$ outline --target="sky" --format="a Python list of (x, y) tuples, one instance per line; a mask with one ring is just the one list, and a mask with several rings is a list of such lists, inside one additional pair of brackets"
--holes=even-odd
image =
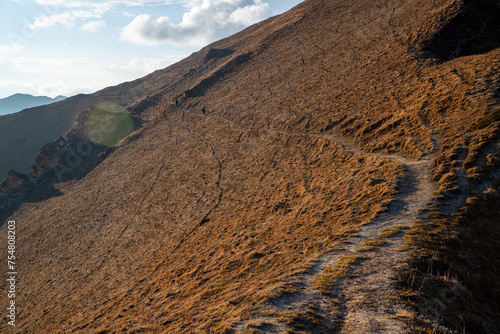
[(0, 99), (18, 93), (55, 97), (59, 95), (70, 96), (80, 93), (91, 93), (106, 87), (133, 80), (177, 62), (210, 43), (233, 34), (254, 23), (286, 11), (303, 0), (0, 0)]

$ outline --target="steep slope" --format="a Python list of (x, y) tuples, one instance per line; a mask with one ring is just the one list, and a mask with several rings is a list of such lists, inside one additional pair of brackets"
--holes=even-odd
[[(18, 226), (19, 295), (18, 327), (29, 333), (144, 333), (211, 333), (288, 331), (311, 333), (403, 332), (412, 330), (412, 318), (438, 330), (448, 330), (424, 310), (420, 315), (393, 296), (397, 266), (403, 264), (407, 251), (396, 252), (404, 242), (402, 234), (417, 218), (427, 223), (426, 211), (432, 203), (446, 213), (456, 210), (468, 197), (481, 192), (498, 176), (498, 137), (500, 124), (494, 116), (500, 99), (500, 50), (494, 36), (490, 46), (451, 60), (429, 53), (429, 46), (471, 2), (418, 0), (332, 1), (308, 0), (283, 15), (268, 20), (201, 50), (157, 76), (163, 87), (128, 107), (145, 123), (84, 178), (53, 185), (58, 192), (50, 198), (24, 204), (10, 217)], [(480, 1), (493, 14), (498, 7), (492, 1)]]
[(186, 72), (186, 67), (192, 66), (189, 61), (185, 61), (181, 66), (175, 65), (161, 71), (157, 71), (143, 78), (121, 84), (114, 87), (110, 87), (89, 95), (81, 94), (53, 104), (27, 109), (17, 113), (0, 117), (0, 156), (10, 158), (0, 160), (0, 180), (6, 178), (10, 169), (19, 172), (27, 172), (31, 167), (41, 147), (67, 134), (79, 115), (90, 107), (105, 102), (113, 102), (125, 107), (156, 92), (172, 81), (172, 78), (180, 76)]

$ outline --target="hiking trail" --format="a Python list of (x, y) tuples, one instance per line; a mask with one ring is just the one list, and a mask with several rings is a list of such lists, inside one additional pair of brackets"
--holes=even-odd
[[(347, 243), (338, 244), (330, 251), (318, 257), (311, 268), (303, 273), (292, 276), (290, 280), (296, 292), (283, 294), (265, 303), (256, 310), (250, 318), (236, 325), (233, 331), (240, 333), (250, 330), (272, 333), (282, 333), (295, 330), (292, 319), (297, 316), (305, 318), (305, 322), (300, 324), (301, 328), (316, 333), (372, 333), (376, 332), (393, 333), (403, 333), (409, 331), (404, 320), (415, 316), (412, 312), (398, 303), (393, 286), (395, 270), (405, 262), (406, 252), (402, 247), (404, 243), (404, 231), (412, 226), (415, 220), (421, 217), (424, 210), (431, 200), (436, 187), (431, 181), (429, 172), (431, 164), (440, 144), (438, 135), (433, 131), (434, 150), (418, 161), (394, 154), (367, 153), (345, 138), (331, 134), (291, 133), (269, 129), (264, 129), (260, 131), (291, 136), (304, 136), (329, 140), (341, 144), (343, 148), (357, 155), (375, 157), (396, 161), (404, 166), (404, 174), (398, 182), (398, 192), (386, 211), (380, 215), (371, 223), (361, 226), (355, 237), (351, 237)], [(328, 291), (319, 291), (314, 282), (336, 269), (343, 268), (343, 274), (334, 278), (333, 287)], [(231, 121), (215, 115), (203, 116), (185, 109), (185, 112), (201, 117), (214, 117), (226, 122), (229, 130), (245, 132), (250, 130), (237, 128)]]

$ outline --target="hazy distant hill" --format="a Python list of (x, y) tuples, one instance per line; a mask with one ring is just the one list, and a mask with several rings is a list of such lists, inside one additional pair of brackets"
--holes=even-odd
[(57, 96), (56, 98), (52, 98), (45, 96), (35, 96), (27, 94), (15, 94), (6, 98), (0, 99), (0, 115), (4, 115), (9, 114), (20, 111), (27, 108), (35, 107), (45, 105), (56, 102), (66, 99), (66, 96)]

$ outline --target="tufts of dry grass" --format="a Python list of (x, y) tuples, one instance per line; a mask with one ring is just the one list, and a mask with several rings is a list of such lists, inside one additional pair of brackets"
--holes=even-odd
[(362, 247), (358, 249), (358, 252), (370, 251), (373, 250), (378, 247), (385, 244), (386, 242), (385, 240), (377, 238), (367, 238), (364, 242), (364, 243)]
[(484, 333), (494, 333), (500, 326), (500, 292), (497, 281), (500, 270), (500, 235), (498, 227), (498, 215), (490, 209), (500, 207), (500, 197), (495, 189), (478, 197), (468, 199), (464, 207), (456, 215), (446, 218), (437, 218), (428, 223), (417, 221), (405, 237), (411, 251), (409, 264), (400, 277), (402, 287), (399, 293), (400, 297), (419, 314), (426, 315), (428, 319), (434, 319), (433, 325), (413, 318), (413, 326), (424, 331), (436, 325), (443, 325), (457, 332)]
[(364, 259), (364, 256), (346, 256), (341, 258), (335, 266), (326, 268), (324, 271), (324, 273), (316, 275), (313, 281), (313, 287), (323, 294), (328, 295), (333, 288), (335, 283), (336, 279), (346, 277), (353, 268), (355, 264)]
[(395, 236), (399, 234), (408, 229), (408, 227), (400, 225), (396, 226), (394, 226), (389, 228), (383, 229), (381, 233), (379, 235), (380, 238), (390, 238)]
[[(294, 293), (296, 286), (284, 284), (296, 274), (312, 265), (311, 260), (354, 235), (360, 226), (372, 220), (392, 198), (401, 168), (400, 164), (375, 157), (360, 158), (334, 142), (323, 139), (254, 132), (231, 131), (216, 119), (208, 117), (203, 123), (197, 118), (176, 113), (169, 116), (169, 120), (144, 130), (144, 146), (141, 140), (133, 140), (118, 149), (85, 179), (78, 183), (66, 185), (65, 195), (53, 200), (54, 206), (35, 203), (18, 216), (20, 221), (50, 221), (54, 226), (54, 230), (46, 230), (43, 236), (57, 241), (55, 233), (67, 221), (59, 205), (64, 206), (71, 215), (71, 226), (66, 228), (62, 244), (69, 245), (64, 251), (53, 244), (59, 254), (78, 253), (78, 249), (91, 249), (85, 236), (100, 232), (99, 244), (72, 278), (60, 283), (64, 291), (80, 291), (77, 295), (67, 298), (49, 313), (67, 326), (67, 331), (94, 326), (85, 315), (87, 311), (107, 313), (110, 308), (116, 312), (100, 319), (96, 325), (105, 325), (112, 333), (137, 322), (145, 326), (160, 326), (159, 331), (183, 332), (206, 331), (224, 332), (232, 327), (235, 322), (251, 314), (257, 305), (281, 294)], [(32, 261), (27, 272), (40, 272), (28, 278), (31, 286), (56, 272), (65, 272), (68, 266), (77, 267), (77, 258), (71, 257), (52, 265), (51, 273), (33, 269), (40, 264)], [(82, 312), (73, 315), (71, 325), (63, 319), (68, 312), (57, 312), (62, 308), (76, 310), (76, 304)], [(35, 224), (27, 227), (24, 236), (39, 235)], [(49, 288), (36, 293), (49, 299), (55, 297)], [(110, 298), (98, 303), (97, 290)], [(140, 159), (133, 159), (137, 151), (147, 153)], [(93, 280), (82, 280), (86, 273), (92, 273)], [(111, 278), (107, 276), (111, 269), (116, 274)], [(221, 170), (216, 158), (223, 162)], [(302, 171), (309, 165), (307, 175)], [(32, 309), (43, 308), (42, 303)], [(34, 213), (38, 218), (28, 218)], [(120, 238), (120, 231), (127, 231)]]
[(307, 333), (316, 328), (321, 328), (323, 323), (321, 315), (314, 310), (310, 309), (305, 311), (295, 312), (283, 312), (277, 317), (277, 321), (284, 323), (293, 328), (294, 332), (292, 333), (297, 333), (301, 331), (305, 330)]
[(411, 321), (414, 317), (413, 313), (410, 312), (406, 310), (402, 310), (394, 315), (394, 318), (399, 318), (405, 321)]
[(456, 183), (457, 176), (455, 172), (454, 171), (450, 171), (442, 176), (438, 183), (440, 186), (437, 194), (440, 195), (449, 194), (454, 192), (458, 192), (460, 190), (458, 187)]

